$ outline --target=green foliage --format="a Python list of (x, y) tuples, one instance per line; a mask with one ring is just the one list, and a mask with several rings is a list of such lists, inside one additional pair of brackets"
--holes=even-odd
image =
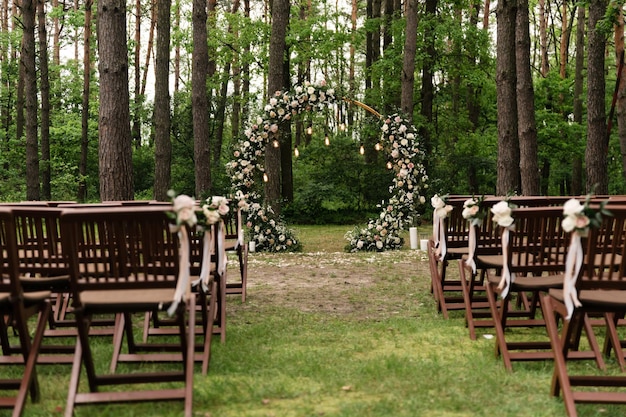
[(391, 182), (392, 174), (385, 168), (383, 158), (377, 164), (366, 164), (362, 155), (359, 154), (359, 145), (346, 135), (330, 136), (330, 146), (325, 146), (323, 138), (315, 135), (306, 147), (299, 147), (300, 155), (294, 162), (294, 201), (285, 207), (285, 215), (290, 222), (303, 224), (352, 223), (363, 221), (373, 213), (377, 212), (376, 203), (389, 198), (388, 186)]

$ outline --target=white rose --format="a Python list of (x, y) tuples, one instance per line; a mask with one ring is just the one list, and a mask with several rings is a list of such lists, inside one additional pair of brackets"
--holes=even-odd
[(443, 208), (445, 205), (444, 201), (436, 194), (431, 198), (431, 203), (433, 207), (433, 208), (437, 209), (439, 208)]
[(435, 214), (440, 218), (446, 218), (448, 215), (453, 209), (454, 208), (450, 205), (444, 205), (446, 206), (435, 209)]
[(562, 221), (562, 227), (565, 232), (569, 232), (573, 231), (576, 225), (576, 219), (574, 215), (567, 215)]
[(573, 199), (570, 199), (564, 204), (563, 209), (563, 213), (565, 216), (569, 216), (579, 214), (583, 212), (584, 208), (584, 207), (578, 200), (571, 198)]
[(507, 202), (505, 201), (501, 201), (495, 205), (491, 208), (491, 212), (492, 212), (494, 216), (493, 220), (497, 222), (499, 218), (503, 218), (510, 217), (512, 211)]

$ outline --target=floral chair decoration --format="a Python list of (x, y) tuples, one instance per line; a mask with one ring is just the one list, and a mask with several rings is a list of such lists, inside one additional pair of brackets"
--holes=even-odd
[(463, 218), (470, 222), (470, 226), (468, 234), (468, 255), (465, 263), (472, 269), (472, 273), (476, 274), (476, 265), (474, 257), (477, 244), (476, 228), (481, 226), (483, 222), (486, 213), (483, 211), (482, 206), (484, 200), (484, 196), (477, 198), (475, 197), (468, 199), (464, 202), (462, 214)]
[[(215, 246), (215, 239), (218, 239), (220, 249), (217, 254), (219, 269), (217, 273), (221, 276), (225, 273), (226, 265), (226, 256), (224, 248), (225, 235), (220, 219), (229, 212), (228, 199), (221, 196), (213, 196), (207, 198), (201, 208), (202, 220), (198, 220), (196, 200), (188, 195), (181, 194), (174, 198), (172, 209), (176, 223), (170, 226), (172, 232), (177, 232), (180, 241), (179, 256), (180, 262), (179, 276), (175, 296), (175, 301), (168, 310), (168, 315), (174, 313), (178, 304), (183, 298), (186, 292), (190, 290), (191, 286), (201, 285), (206, 292), (209, 288), (210, 272), (212, 250)], [(216, 224), (216, 233), (204, 233), (203, 240), (202, 264), (199, 278), (190, 284), (190, 242), (187, 227), (199, 226), (203, 229)]]
[(433, 214), (433, 238), (435, 249), (435, 255), (441, 259), (444, 260), (447, 252), (446, 239), (446, 233), (445, 220), (453, 209), (451, 205), (447, 204), (448, 195), (439, 196), (437, 193), (431, 199), (431, 203), (434, 209)]
[(612, 215), (605, 207), (606, 201), (601, 202), (599, 210), (592, 209), (589, 204), (590, 196), (588, 196), (583, 204), (578, 200), (573, 198), (567, 201), (563, 207), (563, 213), (564, 217), (562, 224), (564, 231), (572, 233), (566, 260), (566, 267), (563, 286), (564, 301), (567, 311), (566, 320), (570, 319), (575, 307), (580, 307), (581, 303), (578, 298), (576, 287), (576, 283), (583, 261), (583, 256), (582, 238), (588, 236), (589, 228), (598, 228), (601, 224), (603, 215)]
[(510, 287), (510, 283), (515, 280), (515, 274), (511, 273), (508, 266), (508, 252), (510, 233), (514, 228), (514, 219), (512, 216), (512, 211), (516, 206), (507, 200), (503, 200), (491, 207), (492, 220), (498, 224), (502, 229), (501, 239), (502, 243), (503, 267), (500, 281), (498, 288), (501, 292), (501, 297), (506, 299)]

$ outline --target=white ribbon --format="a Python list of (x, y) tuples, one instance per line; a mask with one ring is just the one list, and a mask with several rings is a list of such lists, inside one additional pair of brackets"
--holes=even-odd
[(244, 233), (242, 225), (242, 218), (241, 209), (237, 209), (236, 216), (237, 214), (237, 228), (238, 238), (235, 247), (235, 249), (237, 249), (244, 244)]
[(465, 263), (472, 269), (472, 273), (475, 274), (476, 272), (476, 264), (474, 258), (475, 251), (476, 247), (476, 225), (470, 224), (468, 235), (468, 257)]
[(433, 237), (436, 249), (435, 254), (442, 259), (444, 259), (447, 252), (446, 242), (445, 225), (444, 218), (437, 215), (435, 210), (433, 213)]
[(501, 297), (506, 298), (510, 289), (511, 283), (515, 280), (515, 275), (510, 272), (508, 262), (508, 247), (510, 236), (510, 231), (508, 228), (504, 228), (501, 238), (502, 240), (503, 264), (500, 283), (499, 282), (498, 288), (501, 292)]
[(211, 283), (211, 258), (214, 253), (215, 243), (217, 238), (218, 246), (217, 258), (218, 268), (217, 273), (221, 276), (225, 274), (226, 266), (225, 235), (223, 221), (220, 221), (214, 225), (216, 233), (213, 233), (213, 227), (210, 232), (205, 232), (203, 238), (202, 261), (200, 277), (191, 284), (194, 286), (201, 284), (204, 291), (208, 291)]
[(579, 307), (582, 305), (578, 298), (575, 285), (583, 262), (583, 251), (581, 241), (581, 235), (577, 232), (573, 232), (571, 236), (571, 240), (566, 259), (565, 272), (563, 287), (564, 302), (567, 310), (567, 315), (566, 320), (570, 319), (575, 307)]
[(187, 295), (190, 293), (190, 287), (189, 283), (190, 277), (190, 245), (189, 238), (185, 224), (179, 225), (170, 225), (170, 232), (177, 232), (179, 239), (179, 270), (176, 288), (173, 301), (167, 312), (168, 315), (172, 316), (175, 312), (179, 304), (183, 299)]

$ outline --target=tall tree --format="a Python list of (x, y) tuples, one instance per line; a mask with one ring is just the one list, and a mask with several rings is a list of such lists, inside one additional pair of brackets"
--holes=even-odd
[(195, 190), (196, 196), (200, 199), (211, 187), (211, 165), (209, 136), (209, 107), (207, 93), (207, 73), (209, 61), (207, 39), (207, 5), (206, 0), (193, 0), (193, 12), (192, 20), (193, 42), (192, 73), (192, 109), (194, 144)]
[(617, 76), (619, 80), (616, 107), (616, 112), (618, 128), (618, 133), (622, 158), (622, 175), (626, 180), (626, 66), (623, 61), (625, 52), (624, 43), (624, 16), (621, 8), (618, 12), (617, 20), (615, 24), (615, 40), (616, 66), (618, 70)]
[(82, 96), (81, 119), (81, 139), (79, 169), (79, 176), (77, 198), (80, 202), (85, 201), (87, 196), (87, 186), (86, 182), (89, 138), (89, 123), (90, 101), (91, 58), (92, 6), (92, 0), (85, 0), (84, 9), (83, 57), (83, 83)]
[(499, 0), (497, 6), (497, 56), (496, 71), (498, 143), (496, 195), (505, 195), (510, 192), (520, 192), (519, 166), (520, 156), (517, 121), (516, 76), (515, 27), (517, 8), (517, 0)]
[(605, 75), (604, 71), (605, 59), (606, 35), (602, 30), (600, 23), (606, 11), (607, 0), (591, 0), (589, 4), (587, 63), (587, 142), (585, 154), (587, 181), (587, 192), (593, 191), (599, 194), (608, 194), (607, 156), (608, 150), (608, 142), (606, 121), (605, 94)]
[(40, 200), (39, 165), (38, 124), (37, 85), (36, 70), (35, 47), (35, 11), (36, 7), (35, 0), (23, 0), (21, 6), (23, 29), (23, 37), (21, 59), (21, 66), (24, 72), (25, 121), (26, 133), (26, 196), (27, 200)]
[[(289, 20), (290, 6), (289, 0), (273, 0), (271, 6), (271, 29), (269, 51), (268, 86), (268, 94), (271, 98), (276, 91), (280, 91), (284, 89), (284, 70), (287, 29)], [(280, 212), (281, 184), (281, 151), (280, 146), (275, 146), (267, 145), (265, 155), (265, 168), (268, 180), (265, 185), (265, 196), (267, 203), (273, 206), (275, 211)]]
[(531, 71), (530, 52), (529, 11), (528, 0), (518, 0), (516, 19), (516, 59), (517, 86), (516, 90), (518, 122), (518, 134), (520, 157), (521, 191), (523, 195), (538, 195), (540, 191), (540, 181), (538, 165), (538, 155), (537, 132), (535, 117), (535, 106), (533, 82)]
[[(213, 136), (212, 159), (214, 164), (218, 165), (221, 157), (222, 147), (224, 139), (224, 133), (226, 118), (226, 109), (228, 94), (228, 87), (231, 81), (235, 82), (234, 73), (232, 77), (231, 76), (232, 59), (227, 58), (225, 61), (222, 73), (222, 77), (220, 92), (217, 98), (217, 103), (215, 107), (215, 132)], [(232, 8), (230, 12), (233, 16), (238, 13), (240, 2), (239, 0), (234, 0), (232, 3)], [(229, 35), (233, 36), (234, 29), (232, 24), (229, 22), (227, 31)], [(230, 51), (225, 55), (230, 56)]]
[(37, 0), (38, 30), (39, 53), (40, 75), (41, 121), (40, 119), (41, 132), (41, 195), (44, 200), (51, 200), (51, 176), (50, 143), (50, 85), (49, 78), (48, 51), (45, 5), (45, 0)]
[[(437, 16), (436, 16), (438, 0), (426, 0), (425, 5), (425, 15), (423, 21), (425, 26), (423, 35), (424, 37), (424, 53), (422, 68), (422, 82), (420, 94), (420, 113), (425, 123), (419, 129), (420, 136), (422, 137), (423, 145), (426, 152), (430, 152), (433, 148), (431, 133), (433, 118), (434, 94), (434, 89), (433, 78), (435, 66), (436, 53), (435, 44)], [(427, 157), (426, 165), (428, 171), (430, 163)]]
[[(578, 4), (577, 10), (576, 48), (575, 59), (574, 91), (573, 104), (573, 122), (582, 127), (583, 122), (583, 74), (585, 54), (584, 45), (585, 47), (585, 22), (586, 8)], [(574, 153), (572, 160), (572, 172), (571, 195), (579, 195), (583, 193), (583, 167), (582, 158), (578, 153)], [(578, 133), (577, 138), (581, 143), (583, 140), (582, 133)]]
[(134, 144), (137, 148), (140, 144), (141, 136), (141, 114), (140, 110), (143, 100), (141, 96), (141, 51), (142, 43), (141, 39), (142, 29), (142, 9), (141, 0), (135, 0), (135, 24), (134, 47), (134, 94), (133, 101), (132, 122), (131, 133)]
[(155, 78), (154, 112), (155, 134), (155, 169), (154, 198), (161, 201), (166, 200), (171, 180), (171, 162), (172, 146), (170, 136), (170, 128), (171, 124), (170, 113), (169, 78), (170, 36), (171, 0), (162, 0), (158, 2), (157, 15), (157, 36)]
[(100, 197), (102, 201), (125, 200), (133, 200), (132, 141), (130, 128), (128, 60), (126, 33), (126, 0), (99, 0), (97, 11), (97, 27), (100, 83), (99, 130), (99, 165)]
[(401, 77), (401, 110), (412, 122), (413, 116), (413, 98), (414, 80), (417, 34), (417, 23), (418, 18), (417, 9), (417, 0), (408, 0), (406, 15), (405, 42), (404, 47), (403, 65)]

